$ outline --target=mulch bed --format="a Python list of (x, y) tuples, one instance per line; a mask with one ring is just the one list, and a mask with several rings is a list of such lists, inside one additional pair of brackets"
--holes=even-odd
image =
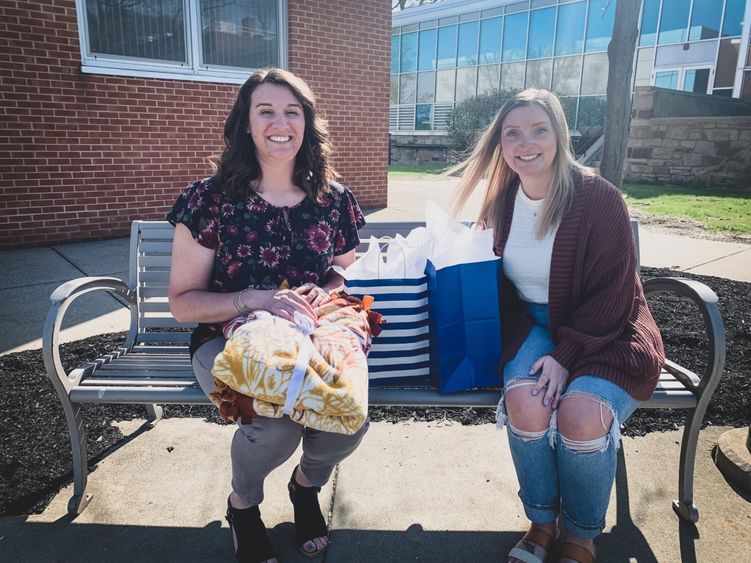
[[(0, 515), (41, 513), (55, 493), (72, 480), (70, 444), (62, 408), (45, 371), (40, 350), (0, 355), (0, 418), (2, 430), (0, 434)], [(749, 303), (751, 284), (707, 276), (697, 276), (653, 268), (643, 268), (644, 278), (672, 275), (687, 277), (704, 282), (718, 294), (727, 333), (727, 358), (722, 380), (713, 397), (704, 420), (704, 425), (748, 426), (751, 422), (751, 310)], [(686, 299), (664, 294), (650, 300), (650, 306), (663, 334), (668, 358), (699, 374), (703, 373), (707, 361), (704, 328), (696, 307)], [(87, 431), (90, 464), (95, 463), (124, 437), (112, 422), (144, 418), (144, 407), (121, 405), (85, 405), (84, 415)], [(426, 421), (452, 420), (468, 425), (494, 422), (494, 410), (488, 409), (425, 408), (384, 407), (371, 409), (371, 420), (396, 422), (409, 420)], [(641, 409), (625, 423), (624, 434), (630, 436), (675, 429), (685, 422), (685, 412), (678, 411)], [(68, 370), (117, 346), (125, 339), (123, 333), (97, 336), (62, 346), (63, 363)], [(166, 405), (165, 418), (200, 417), (212, 422), (223, 424), (212, 407)]]

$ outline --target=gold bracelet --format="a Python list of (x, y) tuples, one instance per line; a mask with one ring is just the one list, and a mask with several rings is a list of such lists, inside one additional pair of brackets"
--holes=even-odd
[(250, 288), (247, 288), (235, 294), (233, 301), (233, 304), (236, 310), (240, 314), (245, 315), (251, 312), (252, 308), (245, 306), (243, 306), (242, 301), (242, 297), (244, 293), (250, 290)]

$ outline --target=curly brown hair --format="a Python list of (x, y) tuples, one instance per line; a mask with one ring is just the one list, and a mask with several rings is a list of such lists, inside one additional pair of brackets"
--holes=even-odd
[(318, 200), (321, 195), (329, 191), (329, 181), (339, 177), (330, 161), (332, 146), (329, 138), (327, 122), (316, 114), (314, 94), (305, 81), (288, 71), (277, 68), (256, 70), (242, 86), (224, 125), (224, 135), (225, 147), (221, 154), (212, 156), (210, 160), (216, 171), (216, 178), (225, 193), (234, 200), (240, 200), (247, 197), (251, 182), (261, 179), (262, 174), (252, 137), (247, 132), (251, 97), (254, 90), (261, 84), (268, 83), (286, 86), (302, 105), (305, 122), (305, 129), (302, 145), (296, 156), (292, 182), (314, 200)]

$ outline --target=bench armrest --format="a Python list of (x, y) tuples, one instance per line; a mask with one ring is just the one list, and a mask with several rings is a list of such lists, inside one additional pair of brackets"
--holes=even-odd
[(81, 370), (74, 370), (78, 373), (69, 377), (65, 372), (60, 359), (59, 344), (59, 335), (63, 319), (68, 307), (78, 298), (86, 294), (96, 291), (106, 291), (115, 295), (125, 301), (130, 310), (131, 316), (130, 330), (125, 344), (125, 348), (130, 348), (135, 340), (135, 333), (137, 325), (137, 304), (134, 290), (130, 289), (122, 280), (112, 277), (82, 277), (64, 283), (57, 287), (51, 295), (51, 305), (44, 325), (42, 341), (42, 349), (44, 362), (48, 376), (59, 394), (68, 395), (71, 388), (78, 384), (82, 374)]
[(719, 382), (725, 364), (726, 348), (726, 341), (724, 325), (718, 306), (718, 297), (709, 287), (700, 282), (684, 278), (672, 277), (661, 277), (646, 280), (643, 285), (646, 297), (663, 292), (674, 293), (690, 299), (696, 303), (703, 318), (709, 346), (707, 364), (704, 375), (700, 378), (695, 374), (672, 362), (666, 361), (665, 369), (695, 394), (701, 403), (707, 403), (711, 397)]

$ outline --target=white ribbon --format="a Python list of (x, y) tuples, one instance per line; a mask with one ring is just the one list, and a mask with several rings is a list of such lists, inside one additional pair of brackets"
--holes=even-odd
[(292, 375), (289, 382), (286, 399), (283, 409), (283, 413), (287, 415), (291, 415), (302, 388), (312, 348), (312, 342), (310, 335), (314, 329), (313, 321), (307, 316), (295, 311), (293, 316), (295, 324), (303, 334), (303, 340), (298, 355)]

